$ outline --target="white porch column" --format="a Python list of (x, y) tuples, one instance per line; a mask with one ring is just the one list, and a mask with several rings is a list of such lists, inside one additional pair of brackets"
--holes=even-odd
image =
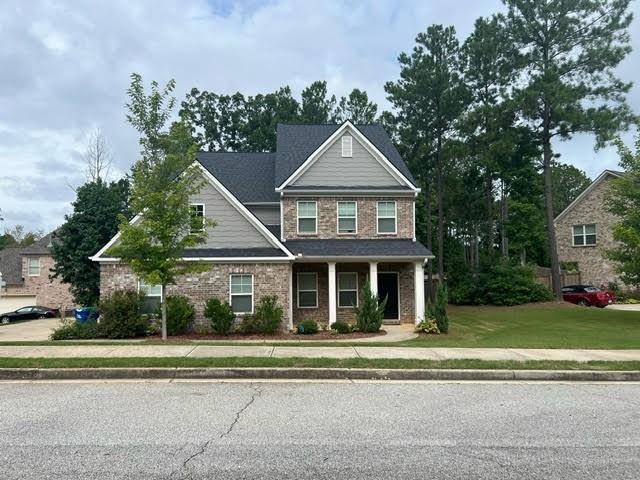
[(288, 316), (288, 328), (290, 331), (293, 330), (293, 301), (294, 303), (293, 294), (293, 266), (292, 262), (289, 266), (288, 279), (289, 284), (288, 285), (289, 293)]
[(417, 324), (424, 320), (425, 303), (424, 282), (424, 271), (423, 262), (419, 261), (414, 263), (414, 280), (415, 302), (415, 323)]
[(374, 295), (378, 295), (378, 284), (377, 279), (378, 281), (377, 270), (377, 262), (370, 262), (369, 265), (370, 272), (369, 273), (369, 279), (371, 290)]
[(328, 262), (328, 279), (329, 301), (329, 326), (336, 322), (337, 316), (336, 286), (336, 262)]

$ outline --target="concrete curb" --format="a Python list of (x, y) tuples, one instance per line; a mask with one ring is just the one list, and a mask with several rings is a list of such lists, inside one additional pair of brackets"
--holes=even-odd
[(342, 379), (361, 380), (440, 380), (463, 381), (593, 381), (603, 382), (640, 381), (640, 371), (532, 370), (484, 370), (462, 369), (359, 369), (337, 368), (0, 368), (0, 380), (71, 380), (150, 379), (291, 379), (338, 380)]

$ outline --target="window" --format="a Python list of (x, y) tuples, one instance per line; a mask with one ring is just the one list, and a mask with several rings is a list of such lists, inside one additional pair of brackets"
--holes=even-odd
[(338, 234), (344, 234), (357, 233), (357, 203), (354, 201), (339, 201), (337, 204), (338, 228)]
[(582, 225), (573, 225), (573, 246), (591, 246), (596, 245), (596, 224), (584, 224)]
[(338, 306), (342, 308), (354, 307), (358, 307), (358, 287), (357, 283), (358, 279), (357, 272), (343, 273), (338, 273)]
[(352, 157), (352, 137), (348, 135), (344, 135), (341, 140), (342, 152), (342, 157)]
[(205, 208), (204, 204), (190, 204), (191, 212), (191, 233), (201, 233), (204, 229), (204, 224)]
[(305, 273), (298, 273), (297, 278), (297, 284), (298, 308), (318, 308), (318, 300), (317, 296), (318, 290), (317, 277), (317, 273), (303, 272)]
[(396, 234), (396, 201), (381, 201), (377, 203), (377, 230), (379, 234)]
[(298, 233), (307, 234), (317, 234), (317, 202), (313, 201), (297, 201), (298, 225)]
[(29, 258), (28, 261), (28, 275), (31, 276), (40, 276), (40, 258)]
[(161, 302), (162, 286), (158, 285), (148, 284), (141, 279), (140, 279), (138, 283), (138, 287), (140, 292), (144, 294), (144, 298), (143, 303), (141, 309), (142, 313), (149, 314), (155, 313), (159, 306)]
[(232, 274), (230, 277), (230, 302), (233, 312), (237, 314), (253, 313), (253, 274)]

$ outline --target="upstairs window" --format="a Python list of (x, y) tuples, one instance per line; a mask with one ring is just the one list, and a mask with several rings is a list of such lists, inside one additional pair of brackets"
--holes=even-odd
[(40, 258), (29, 258), (28, 261), (28, 275), (31, 276), (40, 276)]
[(338, 231), (339, 234), (352, 234), (357, 233), (357, 203), (354, 201), (337, 201)]
[(317, 202), (313, 201), (297, 201), (297, 219), (298, 233), (303, 234), (317, 234)]
[(396, 201), (381, 201), (377, 203), (377, 232), (380, 234), (396, 234)]
[(592, 246), (596, 245), (596, 224), (583, 224), (581, 225), (573, 225), (573, 246)]
[(253, 313), (253, 274), (232, 274), (230, 277), (230, 302), (233, 312), (237, 314), (244, 314)]
[(191, 222), (191, 233), (200, 233), (204, 230), (204, 226), (205, 208), (204, 204), (190, 204)]
[(342, 144), (342, 157), (352, 157), (352, 137), (349, 135), (344, 135), (341, 140)]

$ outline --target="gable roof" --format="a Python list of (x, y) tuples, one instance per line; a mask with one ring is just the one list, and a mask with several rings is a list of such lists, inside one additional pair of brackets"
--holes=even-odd
[(54, 232), (51, 232), (32, 244), (26, 247), (22, 248), (20, 253), (26, 255), (50, 255), (50, 246), (53, 240)]
[(555, 217), (554, 222), (559, 221), (577, 205), (594, 189), (608, 177), (611, 176), (618, 178), (622, 177), (625, 173), (621, 171), (609, 170), (605, 170), (584, 190), (559, 214)]
[(6, 283), (8, 285), (16, 285), (22, 283), (22, 264), (20, 252), (22, 247), (8, 247), (0, 250), (0, 271), (2, 274), (2, 278)]

